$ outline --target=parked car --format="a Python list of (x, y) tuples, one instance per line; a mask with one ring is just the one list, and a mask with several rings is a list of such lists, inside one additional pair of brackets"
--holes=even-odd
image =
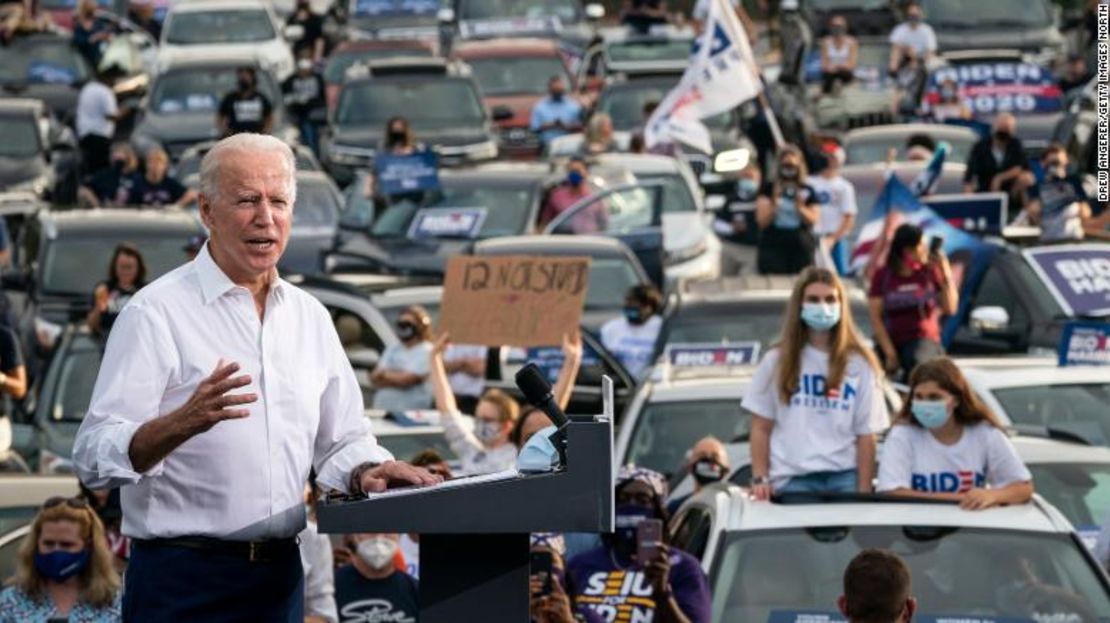
[(342, 85), (345, 81), (347, 70), (357, 64), (388, 58), (403, 57), (416, 58), (434, 56), (434, 45), (426, 40), (415, 39), (362, 40), (344, 41), (331, 51), (326, 60), (323, 72), (325, 84), (327, 105), (330, 112), (334, 110)]
[(408, 0), (404, 2), (385, 1), (368, 2), (364, 0), (335, 0), (335, 5), (344, 5), (343, 16), (345, 23), (342, 33), (342, 39), (355, 41), (370, 40), (392, 41), (413, 39), (437, 42), (439, 37), (439, 26), (438, 13), (441, 8), (441, 0)]
[(254, 57), (256, 63), (269, 71), (280, 81), (294, 73), (294, 62), (289, 44), (285, 39), (271, 3), (260, 0), (192, 0), (188, 2), (178, 2), (172, 5), (163, 25), (159, 54), (159, 64), (161, 70), (199, 53), (215, 57), (226, 56), (241, 58), (245, 55)]
[(500, 2), (496, 0), (449, 0), (460, 39), (490, 39), (511, 36), (537, 36), (555, 38), (564, 43), (571, 50), (582, 51), (594, 33), (593, 23), (605, 16), (605, 8), (599, 4), (584, 5), (580, 0), (514, 0), (510, 2)]
[(936, 33), (939, 52), (965, 50), (989, 50), (1003, 48), (1017, 48), (1022, 52), (1030, 55), (1037, 64), (1052, 65), (1064, 52), (1064, 40), (1057, 27), (1052, 3), (1046, 0), (965, 3), (948, 0), (922, 0), (921, 4), (928, 21)]
[(42, 101), (31, 99), (0, 99), (0, 161), (0, 192), (28, 192), (39, 198), (62, 203), (72, 203), (76, 195), (79, 161), (76, 139), (70, 129), (56, 122)]
[(66, 120), (75, 118), (77, 99), (80, 86), (93, 77), (93, 69), (81, 54), (71, 44), (69, 38), (50, 33), (43, 33), (17, 38), (6, 46), (0, 47), (0, 82), (6, 95), (43, 100), (57, 119)]
[(953, 125), (922, 123), (906, 123), (856, 128), (846, 133), (843, 139), (846, 165), (867, 165), (885, 163), (890, 149), (896, 150), (896, 161), (906, 161), (906, 140), (913, 135), (927, 135), (938, 144), (944, 142), (949, 145), (948, 162), (957, 163), (966, 163), (972, 148), (980, 137), (976, 132), (968, 128)]
[(325, 253), (332, 249), (337, 239), (342, 196), (335, 184), (324, 172), (300, 171), (296, 173), (297, 193), (289, 241), (278, 267), (283, 271), (312, 274), (322, 272)]

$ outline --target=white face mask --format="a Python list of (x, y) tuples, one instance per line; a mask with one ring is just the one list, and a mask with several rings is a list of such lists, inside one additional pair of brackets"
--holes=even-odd
[(393, 539), (386, 537), (379, 536), (370, 538), (361, 542), (357, 546), (357, 554), (362, 561), (374, 570), (379, 570), (384, 568), (391, 564), (398, 547), (397, 542)]

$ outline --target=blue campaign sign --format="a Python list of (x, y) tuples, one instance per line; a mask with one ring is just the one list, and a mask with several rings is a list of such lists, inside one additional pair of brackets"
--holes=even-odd
[(487, 213), (486, 208), (438, 208), (430, 209), (426, 208), (418, 211), (414, 217), (410, 226), (408, 235), (409, 239), (436, 238), (450, 238), (473, 239), (477, 237), (484, 223)]
[(770, 612), (766, 623), (848, 623), (846, 618), (837, 612), (811, 610), (807, 611), (775, 610)]
[(930, 208), (940, 217), (953, 226), (968, 232), (979, 235), (990, 234), (1001, 234), (1003, 228), (1008, 222), (1008, 195), (1004, 193), (973, 193), (969, 194), (952, 194), (934, 195), (922, 198), (922, 202)]
[(435, 190), (439, 188), (438, 167), (438, 155), (431, 151), (423, 151), (408, 155), (379, 154), (375, 157), (374, 164), (378, 187), (382, 195), (389, 196), (404, 193)]
[(960, 99), (967, 103), (976, 115), (992, 115), (1008, 111), (1015, 114), (1054, 113), (1063, 110), (1063, 94), (1050, 70), (1032, 63), (1014, 62), (989, 62), (954, 65), (940, 68), (931, 75), (923, 101), (930, 106), (938, 104), (941, 100), (940, 87), (944, 82), (951, 81), (956, 83)]
[(757, 363), (760, 349), (760, 343), (752, 341), (725, 345), (719, 344), (704, 344), (690, 343), (669, 345), (666, 350), (665, 360), (671, 365), (677, 367), (719, 367), (753, 365)]
[[(540, 369), (549, 383), (553, 385), (557, 382), (558, 376), (563, 364), (564, 358), (560, 347), (547, 346), (543, 347), (530, 347), (525, 352), (525, 358), (527, 362), (536, 364)], [(583, 352), (581, 364), (583, 368), (600, 365), (601, 360), (598, 354), (587, 343), (583, 342)]]
[(1060, 366), (1084, 365), (1110, 365), (1110, 323), (1084, 322), (1080, 321), (1067, 323), (1063, 329), (1058, 350), (1058, 360)]
[(1068, 316), (1077, 317), (1081, 316), (1096, 317), (1110, 315), (1110, 244), (1099, 243), (1050, 246), (1027, 249), (1022, 253)]
[(556, 36), (562, 31), (562, 22), (559, 17), (552, 15), (534, 17), (514, 17), (498, 19), (465, 20), (460, 23), (459, 27), (461, 38), (491, 38), (515, 36)]
[(29, 64), (27, 71), (27, 77), (28, 81), (34, 83), (57, 84), (69, 85), (75, 83), (77, 78), (75, 70), (47, 62), (36, 61)]
[(380, 17), (426, 15), (435, 14), (439, 8), (439, 0), (355, 0), (352, 14), (358, 16), (371, 16)]

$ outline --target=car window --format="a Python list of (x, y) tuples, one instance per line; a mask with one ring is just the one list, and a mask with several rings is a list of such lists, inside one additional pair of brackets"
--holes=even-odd
[(678, 174), (663, 174), (659, 175), (647, 174), (641, 174), (636, 177), (641, 180), (659, 181), (663, 187), (662, 206), (663, 212), (668, 213), (693, 212), (697, 210), (696, 200), (691, 194), (691, 190), (684, 177)]
[(992, 266), (986, 273), (974, 297), (974, 307), (992, 306), (1003, 307), (1010, 316), (1010, 326), (1020, 330), (1029, 326), (1030, 317), (1020, 299), (1005, 280), (1001, 272), (996, 266)]
[(1053, 19), (1046, 2), (1042, 0), (1034, 0), (1026, 2), (1007, 1), (983, 2), (966, 2), (962, 0), (923, 0), (922, 5), (929, 24), (935, 29), (981, 29), (1014, 27), (1037, 28), (1052, 27)]
[(341, 84), (344, 80), (345, 73), (353, 65), (360, 62), (399, 57), (432, 57), (431, 49), (423, 47), (397, 47), (394, 48), (353, 51), (345, 52), (329, 56), (325, 66), (323, 76), (326, 82), (330, 84)]
[(589, 277), (585, 305), (585, 309), (618, 309), (622, 307), (625, 295), (632, 287), (640, 284), (641, 280), (638, 273), (632, 264), (624, 258), (592, 258), (590, 266)]
[(842, 588), (843, 571), (853, 557), (866, 547), (891, 550), (909, 565), (920, 620), (929, 620), (944, 614), (947, 620), (981, 620), (985, 617), (1012, 617), (1005, 620), (1038, 621), (1053, 620), (1098, 621), (1110, 616), (1110, 599), (1094, 568), (1070, 535), (948, 527), (853, 526), (774, 530), (732, 535), (722, 554), (712, 590), (714, 622), (779, 620), (774, 613), (833, 613)]
[(48, 417), (54, 422), (79, 422), (83, 420), (91, 402), (92, 394), (101, 361), (101, 352), (99, 348), (74, 349), (68, 353), (62, 362), (55, 393), (51, 402), (51, 407)]
[[(845, 148), (846, 164), (868, 164), (885, 162), (891, 149), (896, 151), (896, 160), (902, 161), (906, 160), (906, 141), (908, 134), (904, 133), (890, 133), (866, 137), (859, 137), (850, 139)], [(941, 139), (949, 145), (950, 150), (946, 158), (947, 162), (965, 163), (976, 139), (974, 136), (965, 136), (958, 139), (949, 138)], [(884, 57), (882, 63), (887, 62)]]
[(186, 231), (168, 233), (137, 233), (124, 231), (104, 237), (58, 238), (44, 241), (46, 245), (40, 276), (40, 287), (44, 293), (84, 295), (91, 297), (96, 284), (105, 279), (108, 266), (115, 247), (122, 241), (127, 241), (137, 246), (145, 259), (148, 283), (180, 265), (187, 260), (183, 249), (189, 238), (200, 230)]
[[(611, 117), (615, 131), (633, 131), (638, 129), (645, 123), (644, 108), (647, 103), (661, 103), (674, 85), (657, 84), (659, 85), (645, 85), (623, 86), (605, 90), (599, 98), (598, 109)], [(731, 114), (726, 112), (701, 120), (710, 128), (724, 128), (731, 122)]]
[(43, 39), (17, 40), (5, 48), (0, 48), (0, 82), (24, 82), (34, 84), (52, 84), (75, 85), (90, 79), (91, 70), (87, 62), (70, 44), (68, 39)]
[(1110, 465), (1094, 463), (1057, 463), (1055, 464), (1032, 464), (1028, 466), (1037, 485), (1038, 493), (1061, 512), (1077, 529), (1086, 531), (1097, 530), (1104, 520), (1110, 513)]
[(590, 234), (603, 233), (613, 235), (625, 234), (650, 227), (654, 224), (656, 202), (661, 190), (657, 187), (634, 187), (617, 191), (604, 193), (592, 201), (581, 206), (573, 212), (568, 211), (561, 214), (554, 222), (552, 232), (560, 234)]
[(1054, 429), (1073, 433), (1095, 445), (1110, 445), (1110, 411), (1106, 410), (1110, 402), (1110, 381), (1102, 383), (1039, 385), (995, 389), (990, 391), (1011, 421), (1016, 424)]
[(338, 104), (337, 121), (342, 125), (381, 127), (393, 116), (404, 115), (417, 130), (423, 127), (462, 127), (478, 125), (484, 121), (484, 111), (473, 83), (465, 80), (430, 80), (418, 82), (385, 82), (370, 80), (347, 85), (343, 90)]
[(297, 187), (297, 195), (293, 213), (293, 230), (310, 228), (333, 227), (337, 226), (339, 215), (339, 207), (336, 196), (328, 185), (320, 183), (301, 183)]
[(392, 434), (378, 436), (378, 440), (383, 447), (388, 450), (399, 460), (411, 460), (418, 454), (426, 450), (435, 450), (445, 461), (450, 462), (458, 460), (457, 456), (451, 449), (443, 433), (430, 434), (426, 432), (415, 431), (411, 434)]
[(691, 56), (693, 41), (686, 39), (660, 39), (658, 40), (614, 42), (607, 46), (606, 51), (610, 62), (616, 65), (627, 63), (640, 63), (656, 61), (685, 61)]
[(460, 3), (460, 19), (469, 20), (499, 19), (523, 17), (530, 18), (556, 17), (565, 22), (573, 22), (578, 21), (579, 12), (578, 3), (573, 0), (466, 0)]
[(33, 118), (30, 114), (17, 116), (0, 116), (0, 136), (5, 137), (0, 143), (0, 157), (18, 158), (20, 159), (32, 157), (40, 153), (42, 149), (38, 127)]
[(699, 507), (694, 507), (681, 516), (671, 538), (672, 544), (699, 559), (703, 556), (707, 545), (711, 527), (711, 515), (706, 509)]
[(244, 10), (229, 10), (186, 12), (176, 13), (171, 16), (167, 31), (164, 36), (167, 43), (180, 45), (245, 43), (271, 40), (277, 37), (269, 16), (265, 10)]
[(414, 216), (421, 210), (441, 210), (476, 209), (485, 211), (485, 216), (477, 236), (480, 239), (524, 234), (529, 226), (533, 199), (532, 190), (528, 188), (481, 186), (452, 186), (444, 183), (439, 192), (433, 193), (422, 203), (405, 200), (390, 205), (372, 227), (372, 235), (383, 237), (403, 237), (408, 235)]
[(649, 468), (670, 476), (680, 469), (685, 459), (685, 451), (701, 438), (710, 435), (727, 442), (749, 433), (751, 414), (740, 406), (740, 401), (722, 399), (648, 403), (640, 413), (631, 436), (626, 456), (619, 459), (624, 463)]
[[(152, 111), (163, 113), (198, 112), (214, 114), (224, 96), (237, 88), (236, 68), (232, 67), (219, 67), (215, 68), (193, 68), (174, 70), (159, 77), (154, 86), (149, 106)], [(259, 75), (259, 91), (277, 105), (280, 100), (276, 99), (276, 90), (267, 76)]]
[(467, 61), (484, 96), (497, 96), (515, 94), (546, 95), (548, 82), (552, 76), (561, 76), (565, 82), (569, 80), (565, 66), (559, 57), (525, 56), (521, 57), (489, 58), (477, 58)]

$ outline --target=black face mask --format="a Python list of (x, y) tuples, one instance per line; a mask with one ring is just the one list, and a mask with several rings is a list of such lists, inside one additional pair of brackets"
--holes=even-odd
[(406, 139), (406, 132), (400, 131), (391, 130), (388, 134), (388, 140), (389, 144), (393, 146), (400, 145), (404, 144)]
[(1007, 131), (998, 130), (993, 133), (994, 139), (1000, 143), (1008, 143), (1012, 137), (1011, 133)]
[(417, 335), (417, 330), (416, 326), (408, 322), (400, 322), (396, 324), (398, 337), (403, 341), (409, 341)]
[(780, 177), (784, 180), (792, 181), (797, 179), (799, 172), (798, 167), (790, 165), (782, 165), (780, 168)]
[(726, 468), (718, 463), (710, 459), (700, 459), (694, 463), (691, 469), (691, 474), (695, 480), (700, 485), (706, 485), (723, 480), (726, 475)]
[(550, 96), (553, 102), (561, 102), (565, 96), (564, 92), (551, 92)]
[(252, 80), (244, 78), (238, 79), (238, 86), (240, 91), (248, 91), (252, 89), (254, 85)]

